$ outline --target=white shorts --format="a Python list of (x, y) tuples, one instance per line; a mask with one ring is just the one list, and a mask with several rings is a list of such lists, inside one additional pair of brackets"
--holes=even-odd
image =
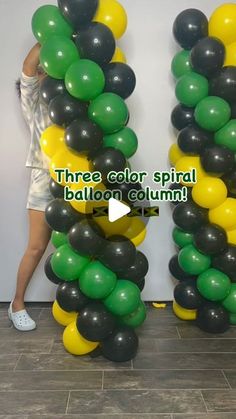
[(44, 211), (49, 202), (53, 200), (53, 197), (50, 192), (49, 187), (50, 175), (48, 170), (42, 169), (32, 169), (28, 196), (27, 205), (27, 209), (31, 209), (45, 212)]

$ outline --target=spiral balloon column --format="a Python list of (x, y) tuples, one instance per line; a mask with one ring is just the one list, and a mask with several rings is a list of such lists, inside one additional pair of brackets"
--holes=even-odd
[(176, 226), (173, 231), (173, 239), (180, 252), (171, 259), (169, 264), (170, 272), (179, 282), (174, 291), (173, 310), (178, 317), (184, 320), (196, 320), (196, 324), (204, 331), (212, 333), (221, 333), (227, 330), (231, 324), (236, 324), (236, 167), (235, 159), (236, 145), (236, 4), (224, 4), (216, 9), (209, 20), (200, 10), (192, 9), (185, 10), (178, 15), (174, 23), (173, 32), (175, 39), (182, 49), (175, 56), (172, 62), (172, 72), (176, 80), (176, 97), (180, 103), (174, 109), (171, 116), (172, 123), (178, 132), (177, 144), (172, 145), (169, 155), (172, 165), (179, 171), (186, 171), (196, 168), (198, 182), (188, 185), (188, 200), (177, 204), (173, 211), (173, 219)]
[[(127, 166), (127, 160), (136, 152), (138, 144), (137, 137), (133, 130), (127, 126), (129, 113), (125, 100), (133, 93), (136, 84), (135, 73), (126, 63), (124, 54), (116, 44), (116, 39), (120, 38), (126, 30), (127, 18), (124, 8), (115, 0), (58, 0), (58, 7), (50, 5), (40, 7), (35, 13), (32, 20), (33, 33), (41, 45), (40, 62), (47, 75), (41, 84), (41, 98), (47, 106), (51, 124), (43, 133), (40, 141), (43, 152), (48, 156), (51, 176), (50, 189), (54, 199), (48, 206), (45, 213), (47, 223), (52, 229), (52, 242), (56, 249), (48, 258), (45, 265), (45, 272), (49, 280), (58, 285), (56, 300), (53, 305), (53, 315), (56, 321), (65, 327), (63, 335), (63, 342), (67, 351), (75, 355), (84, 355), (98, 349), (108, 359), (114, 361), (127, 361), (134, 357), (138, 348), (138, 338), (134, 329), (144, 322), (146, 315), (145, 306), (140, 297), (140, 293), (144, 286), (148, 265), (145, 255), (135, 249), (145, 238), (145, 227), (139, 218), (124, 217), (114, 223), (110, 223), (106, 214), (98, 219), (93, 216), (93, 207), (106, 206), (107, 202), (95, 203), (91, 200), (64, 200), (66, 187), (70, 187), (72, 191), (81, 191), (88, 185), (94, 189), (119, 188), (126, 202), (129, 189), (141, 187), (137, 184), (108, 185), (107, 174), (111, 171), (121, 171)], [(75, 184), (72, 178), (58, 180), (55, 169), (68, 169), (70, 173), (100, 172), (104, 182), (98, 185), (92, 178), (90, 183), (80, 178)]]

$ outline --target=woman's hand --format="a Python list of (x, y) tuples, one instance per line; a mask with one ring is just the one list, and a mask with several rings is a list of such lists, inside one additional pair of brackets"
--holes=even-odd
[(27, 76), (32, 77), (37, 75), (37, 70), (39, 63), (39, 57), (41, 45), (38, 43), (34, 45), (34, 46), (30, 51), (24, 61), (23, 66), (23, 73)]

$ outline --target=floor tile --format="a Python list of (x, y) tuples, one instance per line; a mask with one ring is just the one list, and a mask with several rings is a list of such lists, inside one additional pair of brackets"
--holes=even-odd
[(19, 355), (15, 354), (16, 355), (10, 354), (4, 354), (6, 355), (0, 354), (0, 371), (9, 371), (13, 370), (19, 358)]
[(181, 338), (200, 338), (215, 339), (213, 338), (222, 339), (231, 338), (235, 339), (236, 337), (236, 327), (232, 327), (224, 333), (220, 334), (213, 334), (207, 333), (199, 329), (196, 325), (192, 324), (187, 324), (183, 322), (181, 326), (178, 326), (178, 330)]
[(233, 389), (236, 389), (236, 370), (231, 369), (229, 370), (224, 370), (224, 373), (230, 385)]
[(172, 419), (235, 419), (235, 413), (219, 413), (221, 414), (213, 413), (210, 413), (206, 414), (195, 414), (191, 415), (179, 414), (174, 414), (172, 417)]
[(171, 326), (163, 324), (147, 323), (148, 324), (143, 323), (145, 324), (137, 331), (139, 336), (141, 337), (152, 338), (177, 338), (179, 337), (178, 332), (176, 326)]
[(106, 415), (88, 414), (82, 415), (78, 414), (60, 415), (52, 415), (48, 414), (46, 415), (41, 415), (19, 416), (10, 416), (6, 415), (2, 416), (0, 414), (0, 419), (172, 419), (170, 414), (165, 414), (134, 414), (128, 415), (130, 414), (114, 415), (109, 415), (109, 417)]
[(216, 390), (215, 391), (209, 390), (203, 390), (202, 392), (206, 405), (208, 411), (211, 412), (211, 411), (218, 412), (228, 412), (232, 413), (235, 412), (235, 418), (236, 416), (236, 390), (224, 390), (220, 391)]
[(1, 329), (1, 338), (6, 340), (10, 340), (21, 339), (25, 341), (32, 340), (41, 339), (54, 338), (61, 339), (64, 328), (60, 326), (55, 323), (53, 326), (49, 327), (37, 327), (35, 330), (23, 333), (19, 331), (14, 328), (5, 329)]
[(26, 340), (17, 338), (19, 339), (8, 339), (1, 341), (0, 339), (0, 353), (3, 354), (7, 354), (38, 353), (36, 354), (43, 353), (49, 353), (51, 349), (53, 342), (53, 340), (48, 338), (49, 339), (26, 339)]
[(170, 353), (175, 352), (215, 352), (213, 353), (222, 352), (227, 352), (232, 353), (236, 352), (236, 339), (198, 339), (200, 340), (192, 339), (155, 339), (152, 343), (157, 351), (158, 352)]

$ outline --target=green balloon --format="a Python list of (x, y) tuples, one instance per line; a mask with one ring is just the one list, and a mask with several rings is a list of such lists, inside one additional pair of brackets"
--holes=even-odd
[(178, 259), (180, 267), (187, 273), (191, 274), (192, 275), (199, 275), (210, 267), (211, 263), (211, 258), (208, 256), (201, 253), (191, 244), (186, 246), (179, 252)]
[(217, 131), (223, 127), (229, 121), (231, 114), (231, 110), (229, 104), (223, 99), (219, 97), (214, 96), (210, 96), (205, 98), (198, 103), (195, 112), (195, 120), (202, 128), (212, 132)]
[(140, 303), (138, 307), (135, 311), (128, 315), (124, 316), (119, 319), (119, 323), (123, 325), (126, 325), (130, 327), (136, 328), (140, 326), (145, 321), (147, 313), (147, 310), (145, 305), (143, 301), (140, 301)]
[(234, 314), (236, 314), (236, 284), (231, 284), (231, 286), (229, 294), (224, 300), (222, 304), (225, 309)]
[(236, 152), (236, 119), (231, 119), (225, 126), (215, 133), (215, 143), (219, 145), (225, 146), (227, 147), (234, 152)]
[(83, 59), (75, 62), (70, 66), (66, 73), (65, 80), (66, 87), (69, 93), (74, 97), (78, 99), (88, 101), (94, 99), (101, 94), (104, 88), (105, 84), (105, 77), (103, 72), (99, 65), (94, 62), (90, 60)]
[(193, 235), (190, 233), (186, 232), (183, 230), (177, 227), (176, 226), (173, 230), (172, 235), (173, 241), (174, 239), (175, 244), (181, 248), (188, 245), (193, 243)]
[(131, 281), (119, 279), (117, 282), (115, 287), (109, 296), (104, 300), (104, 304), (109, 311), (115, 315), (124, 316), (129, 314), (135, 311), (138, 307), (140, 303), (140, 291), (138, 287), (133, 283)]
[(216, 269), (210, 268), (204, 272), (198, 277), (197, 282), (197, 286), (200, 293), (203, 297), (211, 301), (220, 301), (226, 298), (230, 291), (231, 283), (229, 277), (222, 272)]
[(171, 71), (175, 78), (179, 78), (188, 73), (191, 71), (192, 71), (190, 60), (190, 51), (185, 50), (181, 50), (183, 51), (178, 52), (174, 57), (171, 64)]
[(61, 232), (55, 231), (52, 232), (51, 241), (52, 243), (55, 248), (57, 248), (65, 244), (68, 244), (67, 234)]
[(79, 280), (80, 288), (83, 293), (90, 298), (95, 299), (103, 299), (107, 297), (112, 291), (115, 287), (117, 280), (116, 274), (109, 269), (104, 266), (103, 264), (98, 261), (94, 261), (87, 265), (83, 271), (81, 275)]
[(236, 314), (234, 313), (229, 313), (230, 323), (232, 325), (236, 325)]
[(68, 244), (64, 244), (55, 251), (52, 257), (51, 262), (52, 269), (55, 274), (60, 278), (66, 281), (71, 281), (75, 280), (79, 278), (83, 270), (91, 260), (88, 257), (82, 256), (75, 252), (73, 250)]
[(94, 100), (90, 105), (88, 111), (89, 118), (100, 126), (103, 130), (105, 134), (113, 133), (122, 129), (126, 123), (128, 119), (129, 114), (128, 109), (123, 99), (119, 96), (113, 93), (103, 93)]
[(62, 35), (69, 38), (73, 35), (73, 29), (61, 14), (57, 6), (51, 5), (46, 5), (37, 9), (32, 18), (32, 30), (35, 37), (41, 44), (48, 40), (51, 36), (56, 35)]
[(197, 73), (193, 72), (189, 72), (189, 73), (181, 77), (178, 81), (176, 85), (176, 96), (179, 101), (184, 105), (188, 107), (194, 107), (203, 99), (208, 95), (209, 86), (208, 85), (208, 80), (203, 76)]
[(124, 127), (124, 128), (114, 134), (106, 135), (103, 140), (103, 146), (106, 147), (112, 147), (122, 152), (126, 158), (129, 158), (133, 156), (137, 150), (138, 146), (138, 141), (137, 137), (135, 133), (132, 129), (128, 127)]
[(57, 79), (64, 79), (67, 71), (71, 64), (79, 59), (79, 54), (77, 49), (74, 43), (69, 39), (63, 36), (52, 36), (49, 40), (45, 42), (40, 51), (40, 62), (45, 72), (50, 76)]

